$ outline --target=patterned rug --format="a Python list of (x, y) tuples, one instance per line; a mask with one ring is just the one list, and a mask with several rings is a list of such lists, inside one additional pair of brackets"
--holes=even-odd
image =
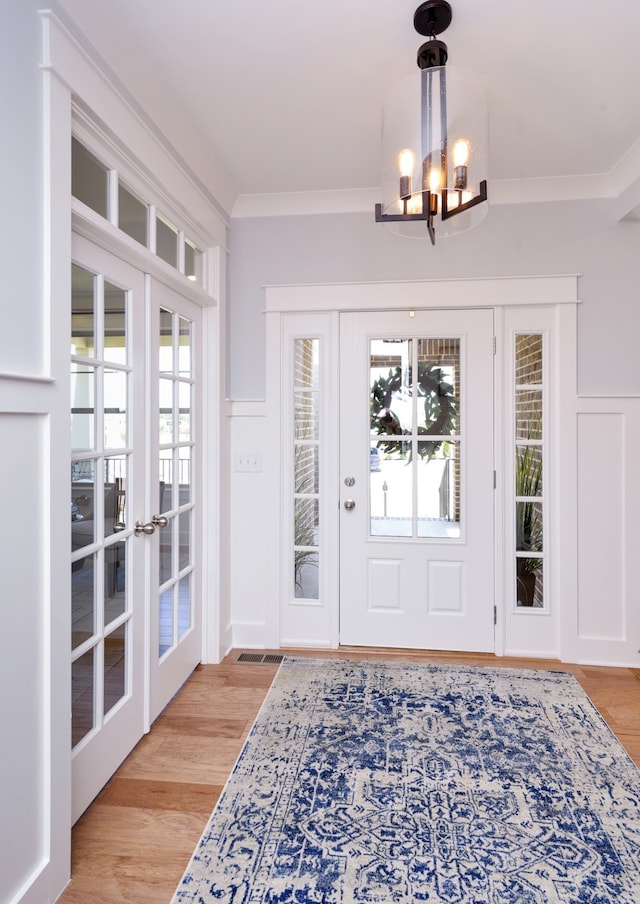
[(173, 904), (407, 904), (417, 902), (456, 904), (636, 904), (640, 901), (640, 773), (571, 674), (557, 672), (298, 658), (285, 660), (173, 900)]

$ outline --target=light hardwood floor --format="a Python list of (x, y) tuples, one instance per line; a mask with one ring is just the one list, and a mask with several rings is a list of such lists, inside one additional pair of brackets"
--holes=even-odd
[[(199, 666), (74, 828), (72, 842), (72, 881), (59, 900), (63, 904), (168, 904), (190, 858), (273, 679), (278, 665), (237, 663), (238, 651), (231, 652), (219, 666)], [(571, 666), (553, 661), (502, 659), (487, 655), (424, 653), (401, 651), (342, 648), (338, 651), (278, 651), (325, 658), (341, 657), (487, 665), (522, 668), (559, 669), (572, 672), (639, 767), (640, 763), (640, 670)]]

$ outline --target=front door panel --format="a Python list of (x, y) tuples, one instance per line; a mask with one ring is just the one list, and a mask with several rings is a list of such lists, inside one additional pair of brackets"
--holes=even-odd
[(344, 644), (433, 649), (489, 651), (494, 649), (493, 606), (493, 314), (488, 310), (442, 312), (347, 314), (341, 316), (341, 417), (340, 421), (341, 495), (340, 640)]

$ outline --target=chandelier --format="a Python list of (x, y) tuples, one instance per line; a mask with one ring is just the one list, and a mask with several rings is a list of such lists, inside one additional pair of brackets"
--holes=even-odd
[(448, 55), (447, 45), (437, 38), (452, 22), (452, 10), (447, 0), (428, 0), (420, 5), (414, 14), (414, 28), (429, 40), (418, 49), (417, 60), (419, 72), (399, 83), (386, 100), (383, 117), (382, 159), (382, 203), (376, 204), (374, 217), (400, 235), (425, 236), (425, 229), (434, 245), (437, 234), (442, 237), (464, 231), (478, 224), (487, 213), (487, 149), (488, 139), (486, 101), (481, 86), (464, 71), (446, 66)]

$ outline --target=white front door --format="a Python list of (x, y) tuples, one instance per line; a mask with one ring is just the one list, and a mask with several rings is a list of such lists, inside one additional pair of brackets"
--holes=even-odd
[(340, 322), (340, 644), (492, 652), (494, 639), (493, 314), (487, 309), (456, 311), (342, 314)]
[(197, 458), (197, 382), (200, 337), (199, 310), (123, 261), (76, 234), (73, 241), (71, 351), (71, 448), (72, 688), (72, 813), (75, 822), (149, 727), (151, 721), (201, 658), (201, 623), (196, 538), (199, 532), (194, 477)]

